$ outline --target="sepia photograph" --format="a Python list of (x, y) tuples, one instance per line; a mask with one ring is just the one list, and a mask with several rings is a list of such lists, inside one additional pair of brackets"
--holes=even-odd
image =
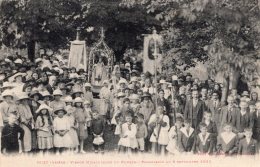
[(180, 167), (201, 166), (220, 167), (259, 166), (260, 160), (260, 0), (0, 0), (0, 157), (0, 167), (22, 166), (45, 167), (49, 166), (60, 167), (72, 166), (83, 167), (113, 167), (120, 166), (129, 167), (176, 166)]

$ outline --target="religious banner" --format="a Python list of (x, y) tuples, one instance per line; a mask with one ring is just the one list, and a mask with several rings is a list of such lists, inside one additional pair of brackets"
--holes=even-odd
[(73, 67), (75, 67), (77, 70), (82, 69), (86, 70), (88, 65), (87, 62), (88, 60), (86, 52), (86, 48), (85, 41), (80, 41), (76, 40), (71, 42), (70, 52), (69, 56), (68, 65), (70, 68)]
[[(157, 70), (157, 71), (161, 72), (162, 67), (161, 64), (162, 56), (160, 55), (161, 51), (160, 47), (162, 44), (162, 36), (159, 35), (155, 33), (153, 33), (153, 34), (145, 36), (144, 39), (143, 57), (143, 71), (144, 73), (149, 72), (152, 74), (156, 73), (155, 72), (155, 64), (156, 62)], [(156, 53), (157, 53), (156, 60), (155, 59), (154, 53)], [(156, 52), (155, 51), (156, 48)]]

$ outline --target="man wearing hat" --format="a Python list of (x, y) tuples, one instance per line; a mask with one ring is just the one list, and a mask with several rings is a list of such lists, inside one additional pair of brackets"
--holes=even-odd
[(19, 116), (19, 115), (17, 111), (17, 106), (14, 102), (13, 99), (14, 101), (14, 96), (12, 91), (10, 90), (6, 90), (2, 93), (3, 101), (4, 102), (0, 103), (0, 114), (2, 115), (3, 123), (6, 125), (8, 122), (8, 117), (10, 113), (13, 113), (17, 115), (18, 118)]
[(124, 79), (120, 79), (117, 86), (117, 92), (124, 92), (124, 91), (127, 86), (127, 81)]

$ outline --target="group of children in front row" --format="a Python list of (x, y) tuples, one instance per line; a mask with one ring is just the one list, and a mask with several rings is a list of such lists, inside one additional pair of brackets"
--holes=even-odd
[[(41, 105), (36, 112), (37, 116), (34, 129), (36, 130), (37, 134), (37, 141), (38, 149), (43, 153), (49, 153), (54, 147), (56, 154), (59, 154), (67, 151), (85, 153), (83, 149), (84, 141), (87, 137), (88, 133), (92, 133), (94, 137), (93, 145), (95, 149), (95, 152), (101, 151), (102, 154), (104, 151), (104, 142), (103, 137), (105, 125), (103, 120), (99, 117), (98, 111), (89, 112), (90, 106), (90, 102), (85, 102), (79, 97), (73, 101), (71, 97), (65, 98), (66, 106), (64, 107), (60, 107), (53, 110), (46, 104)], [(21, 128), (21, 123), (18, 118), (19, 116), (15, 113), (10, 113), (8, 119), (8, 124), (5, 125), (2, 130), (1, 141), (1, 149), (2, 153), (10, 154), (24, 151), (24, 140), (29, 140), (24, 138), (24, 136), (26, 133), (22, 127)]]
[(168, 116), (163, 114), (163, 107), (158, 106), (158, 113), (152, 115), (148, 123), (148, 128), (146, 128), (142, 114), (137, 115), (138, 119), (136, 124), (131, 123), (133, 118), (130, 113), (126, 117), (126, 123), (122, 124), (121, 129), (120, 139), (118, 144), (120, 149), (131, 153), (135, 148), (139, 148), (140, 151), (143, 151), (147, 135), (150, 128), (151, 132), (149, 140), (151, 144), (151, 149), (152, 153), (158, 153), (165, 156), (166, 150), (172, 155), (191, 154), (223, 155), (256, 155), (259, 151), (258, 145), (256, 140), (252, 138), (252, 129), (248, 128), (245, 128), (242, 137), (233, 132), (232, 131), (232, 125), (228, 123), (224, 125), (222, 132), (218, 133), (216, 125), (212, 120), (212, 112), (205, 112), (203, 121), (199, 124), (197, 128), (192, 128), (192, 123), (190, 119), (184, 119), (181, 117), (177, 117), (173, 126), (169, 127), (169, 120)]

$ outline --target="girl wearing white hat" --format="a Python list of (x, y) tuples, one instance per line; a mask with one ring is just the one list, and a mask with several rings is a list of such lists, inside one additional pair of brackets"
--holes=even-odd
[(58, 108), (64, 108), (66, 106), (64, 101), (61, 100), (61, 98), (63, 95), (61, 90), (57, 89), (55, 90), (54, 90), (53, 94), (54, 100), (50, 103), (50, 107), (54, 110)]
[(35, 126), (36, 131), (37, 129), (37, 135), (38, 147), (41, 151), (42, 153), (46, 152), (50, 149), (53, 148), (53, 135), (52, 126), (53, 122), (50, 114), (51, 110), (51, 108), (45, 104), (42, 104), (36, 112), (38, 116), (37, 115)]
[(20, 92), (17, 100), (19, 104), (18, 105), (18, 110), (20, 117), (20, 125), (24, 131), (23, 146), (23, 151), (26, 152), (30, 152), (32, 149), (32, 135), (31, 131), (34, 127), (34, 122), (32, 113), (30, 107), (28, 103), (29, 97), (25, 92)]
[(75, 119), (78, 124), (78, 135), (80, 143), (80, 153), (86, 153), (83, 149), (84, 144), (84, 140), (86, 139), (88, 134), (87, 133), (87, 119), (91, 118), (90, 117), (84, 109), (83, 106), (83, 102), (82, 98), (78, 97), (74, 99), (75, 109)]
[(72, 144), (72, 140), (69, 134), (70, 128), (70, 123), (66, 115), (67, 113), (67, 111), (63, 108), (58, 108), (54, 110), (54, 114), (57, 116), (54, 119), (53, 123), (54, 135), (54, 146), (56, 150), (56, 154), (64, 153), (66, 151), (70, 148)]
[(70, 148), (70, 149), (76, 151), (74, 152), (78, 152), (78, 150), (79, 142), (77, 133), (78, 125), (75, 119), (75, 115), (74, 117), (75, 112), (75, 108), (73, 106), (73, 100), (71, 96), (67, 96), (64, 100), (66, 104), (65, 110), (68, 112), (67, 115), (68, 119), (70, 123), (70, 127), (69, 134), (72, 140), (72, 144)]

